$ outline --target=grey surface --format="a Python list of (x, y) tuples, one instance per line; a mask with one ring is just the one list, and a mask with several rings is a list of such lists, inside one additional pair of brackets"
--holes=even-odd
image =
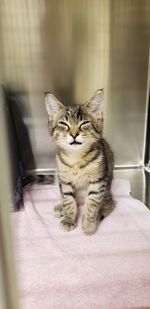
[(150, 210), (150, 168), (146, 170), (145, 171), (145, 178), (146, 182), (145, 187), (145, 203)]
[[(143, 164), (144, 144), (146, 113), (146, 98), (150, 28), (150, 0), (112, 0), (66, 0), (32, 1), (0, 0), (0, 24), (2, 82), (14, 94), (23, 121), (28, 129), (34, 158), (34, 163), (28, 161), (26, 169), (30, 171), (37, 169), (55, 169), (55, 147), (49, 136), (47, 128), (47, 117), (44, 104), (44, 91), (51, 91), (66, 104), (85, 102), (97, 88), (105, 87), (104, 126), (105, 136), (111, 145), (115, 154), (115, 162), (117, 166), (139, 165)], [(21, 152), (25, 151), (24, 145), (20, 143)], [(137, 176), (140, 184), (140, 172)]]
[(6, 117), (5, 110), (5, 104), (1, 87), (0, 88), (0, 309), (18, 309), (18, 295), (16, 289), (16, 279), (14, 267), (14, 252), (12, 244), (12, 231), (9, 218), (10, 209), (13, 210), (14, 206), (13, 200), (12, 183), (12, 173), (11, 166), (12, 168), (11, 154), (7, 129)]
[(114, 149), (116, 156), (116, 164), (138, 164), (143, 162), (145, 114), (146, 102), (146, 93), (148, 73), (149, 44), (150, 34), (150, 1), (134, 1), (115, 0), (111, 1), (110, 18), (111, 31), (110, 40), (110, 87), (108, 101), (108, 115), (110, 115), (110, 119), (109, 126), (107, 120), (106, 127), (106, 134), (111, 142), (112, 139)]
[(130, 183), (131, 189), (131, 193), (132, 197), (140, 200), (145, 203), (146, 199), (145, 194), (145, 186), (146, 182), (145, 175), (143, 168), (130, 168), (132, 169), (126, 168), (128, 169), (119, 169), (114, 171), (114, 178), (119, 178), (128, 180)]

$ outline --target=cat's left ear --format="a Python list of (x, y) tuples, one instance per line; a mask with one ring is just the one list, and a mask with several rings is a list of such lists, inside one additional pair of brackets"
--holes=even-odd
[(45, 96), (45, 103), (47, 112), (50, 119), (53, 119), (57, 117), (65, 107), (64, 106), (54, 95), (50, 93), (46, 93)]
[(99, 118), (103, 118), (103, 111), (104, 97), (104, 93), (103, 89), (98, 89), (94, 95), (91, 99), (87, 104), (87, 109), (90, 115), (91, 114), (94, 118), (98, 119)]

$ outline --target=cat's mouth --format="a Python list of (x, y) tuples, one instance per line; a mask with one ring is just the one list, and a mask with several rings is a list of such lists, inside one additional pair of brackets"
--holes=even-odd
[(69, 144), (71, 145), (81, 145), (82, 143), (74, 140), (74, 141)]

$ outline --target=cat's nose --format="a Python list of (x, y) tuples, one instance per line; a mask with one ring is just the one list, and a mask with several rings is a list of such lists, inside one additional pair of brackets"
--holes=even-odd
[(79, 134), (78, 132), (77, 132), (70, 132), (70, 134), (75, 140), (76, 138)]

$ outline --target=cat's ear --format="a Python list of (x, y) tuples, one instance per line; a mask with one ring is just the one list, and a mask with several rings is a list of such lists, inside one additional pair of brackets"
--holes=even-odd
[(50, 93), (46, 93), (45, 96), (45, 102), (46, 108), (48, 115), (50, 118), (51, 119), (56, 118), (61, 112), (65, 107), (64, 106), (54, 95)]
[(87, 109), (88, 111), (94, 118), (99, 119), (97, 118), (102, 118), (103, 116), (103, 111), (104, 97), (104, 93), (103, 89), (98, 89), (94, 95), (91, 99), (87, 104)]

